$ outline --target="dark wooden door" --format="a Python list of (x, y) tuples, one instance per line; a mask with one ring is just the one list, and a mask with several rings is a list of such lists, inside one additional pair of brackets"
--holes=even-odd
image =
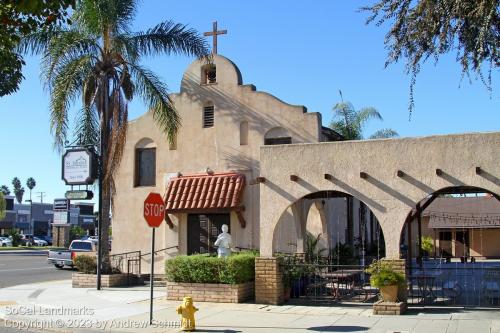
[(188, 222), (187, 234), (188, 245), (187, 243), (188, 254), (205, 253), (215, 253), (217, 249), (213, 245), (218, 236), (222, 231), (222, 225), (227, 224), (230, 228), (230, 214), (188, 214)]

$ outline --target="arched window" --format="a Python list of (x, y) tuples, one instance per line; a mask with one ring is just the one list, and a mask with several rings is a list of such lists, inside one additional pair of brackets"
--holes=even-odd
[(274, 127), (265, 134), (264, 139), (264, 144), (267, 145), (272, 145), (291, 144), (292, 142), (291, 136), (289, 134), (287, 130), (281, 127)]
[(203, 109), (203, 120), (202, 118), (203, 124), (203, 128), (209, 128), (214, 126), (214, 106), (212, 102), (207, 102), (209, 103), (206, 103)]
[(240, 145), (247, 145), (248, 143), (248, 129), (249, 131), (248, 125), (248, 121), (242, 121), (240, 124)]
[(135, 149), (135, 158), (134, 181), (134, 187), (143, 186), (155, 186), (156, 182), (156, 145), (151, 139), (147, 138), (143, 138), (136, 144)]

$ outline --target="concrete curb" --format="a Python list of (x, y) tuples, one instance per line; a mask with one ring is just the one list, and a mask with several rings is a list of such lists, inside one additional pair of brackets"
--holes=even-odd
[(3, 255), (28, 255), (33, 256), (31, 255), (47, 256), (48, 254), (48, 250), (7, 250), (3, 251), (0, 251), (0, 256)]

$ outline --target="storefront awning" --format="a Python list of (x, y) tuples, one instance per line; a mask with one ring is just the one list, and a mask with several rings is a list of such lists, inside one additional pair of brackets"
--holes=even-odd
[(200, 175), (191, 175), (181, 176), (171, 179), (167, 186), (166, 192), (164, 198), (166, 206), (166, 220), (169, 225), (172, 225), (168, 214), (179, 213), (199, 213), (236, 212), (241, 225), (245, 227), (245, 221), (242, 214), (244, 208), (241, 204), (245, 182), (245, 176), (237, 173), (222, 173), (210, 175), (208, 174)]

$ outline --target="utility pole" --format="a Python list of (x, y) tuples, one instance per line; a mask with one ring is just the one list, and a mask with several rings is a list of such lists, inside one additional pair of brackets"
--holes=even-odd
[(36, 192), (38, 197), (40, 198), (40, 203), (43, 203), (43, 199), (46, 194), (46, 192)]

